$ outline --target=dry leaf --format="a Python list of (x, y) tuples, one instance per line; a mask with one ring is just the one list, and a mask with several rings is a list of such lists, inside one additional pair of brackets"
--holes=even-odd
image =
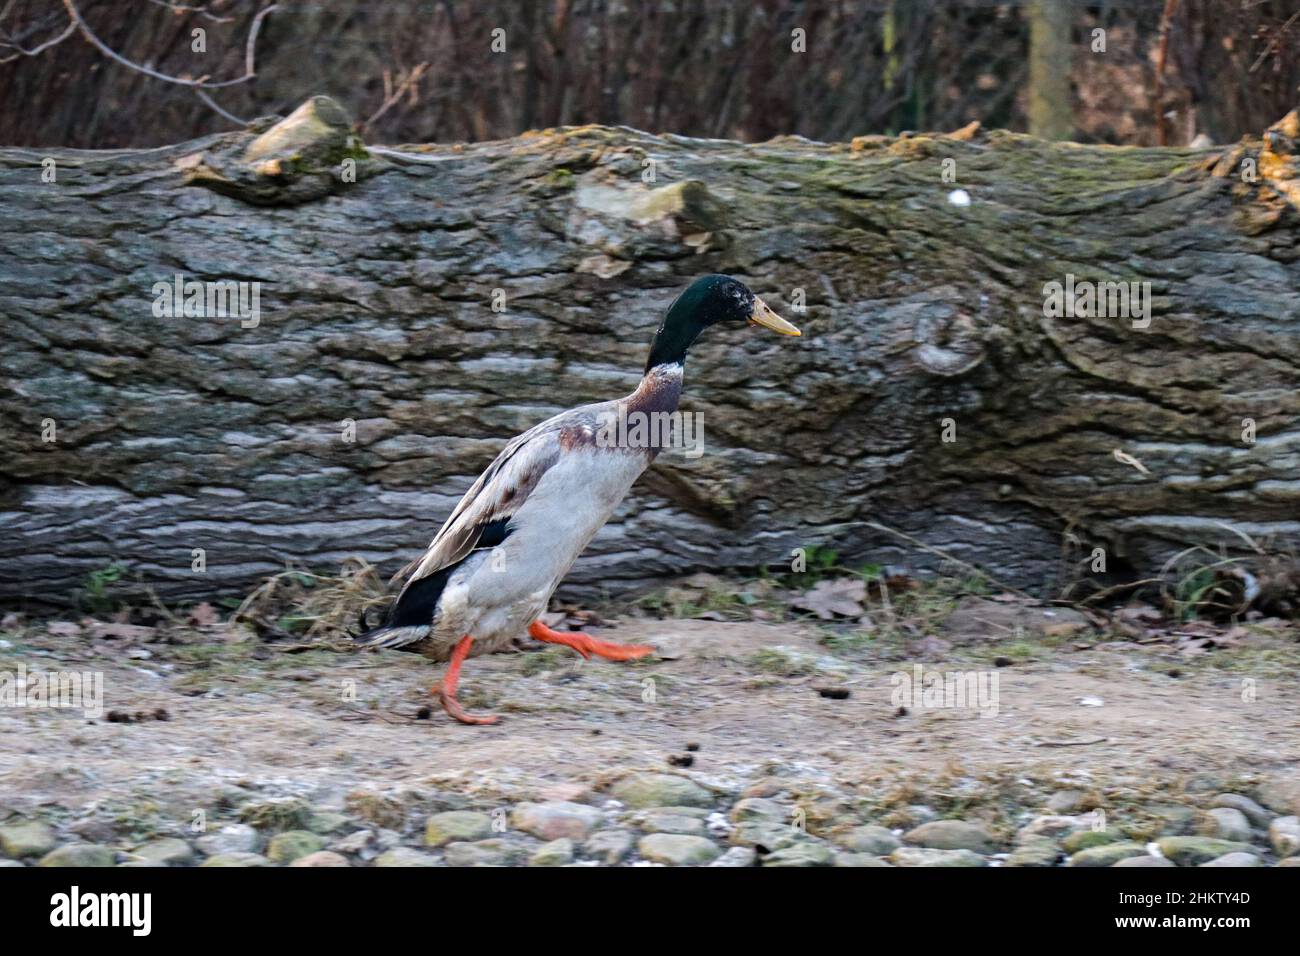
[(797, 608), (810, 611), (823, 620), (830, 620), (837, 616), (857, 618), (864, 613), (863, 601), (866, 597), (866, 584), (860, 579), (822, 580), (805, 594), (797, 596), (790, 601), (791, 605)]

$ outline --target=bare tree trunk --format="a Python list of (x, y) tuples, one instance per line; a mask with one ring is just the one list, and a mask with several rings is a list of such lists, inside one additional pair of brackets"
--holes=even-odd
[[(569, 591), (611, 589), (697, 568), (783, 566), (794, 548), (831, 545), (850, 558), (934, 568), (940, 550), (1018, 586), (1055, 586), (1062, 560), (1105, 548), (1109, 575), (1144, 574), (1190, 542), (1243, 543), (1226, 525), (1285, 543), (1300, 533), (1300, 260), (1295, 113), (1258, 139), (1221, 150), (1069, 148), (1002, 132), (867, 138), (836, 146), (781, 139), (757, 147), (584, 126), (473, 146), (421, 147), (366, 156), (335, 107), (318, 99), (258, 140), (239, 132), (153, 151), (0, 151), (0, 303), (5, 339), (0, 424), (0, 595), (64, 601), (113, 560), (169, 598), (239, 591), (290, 561), (324, 568), (355, 552), (392, 569), (421, 549), (477, 473), (509, 437), (564, 407), (627, 393), (635, 385), (653, 331), (677, 290), (705, 271), (736, 273), (806, 331), (798, 341), (712, 329), (691, 353), (684, 408), (704, 416), (705, 455), (662, 457), (573, 571)], [(260, 283), (260, 319), (155, 315), (175, 278)], [(1073, 282), (1150, 282), (1149, 324), (1136, 293), (1130, 315), (1061, 314), (1046, 304), (1045, 286)]]
[(1073, 46), (1071, 33), (1072, 21), (1069, 0), (1030, 0), (1026, 10), (1030, 25), (1029, 55), (1030, 65), (1027, 118), (1031, 135), (1050, 140), (1070, 140), (1074, 133), (1070, 81)]

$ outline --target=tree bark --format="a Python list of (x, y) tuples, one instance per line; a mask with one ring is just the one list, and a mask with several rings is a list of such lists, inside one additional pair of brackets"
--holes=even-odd
[[(1013, 585), (1051, 592), (1098, 546), (1109, 556), (1105, 579), (1150, 573), (1171, 553), (1192, 543), (1296, 540), (1300, 497), (1300, 196), (1294, 112), (1259, 139), (1220, 149), (1122, 149), (1055, 144), (1002, 132), (862, 138), (845, 145), (782, 139), (754, 146), (595, 127), (543, 131), (500, 142), (365, 152), (327, 101), (313, 100), (284, 124), (147, 151), (0, 150), (0, 305), (5, 331), (0, 435), (0, 596), (71, 602), (90, 575), (114, 561), (167, 599), (238, 593), (290, 562), (325, 569), (356, 553), (391, 571), (422, 549), (469, 483), (511, 436), (563, 408), (630, 392), (659, 319), (680, 288), (706, 271), (732, 272), (805, 330), (802, 340), (713, 328), (690, 353), (684, 408), (703, 416), (705, 455), (661, 457), (574, 568), (565, 591), (590, 596), (697, 569), (788, 567), (792, 549), (829, 545), (849, 560), (935, 569), (947, 554)], [(254, 328), (233, 317), (155, 317), (153, 285), (183, 279), (260, 282), (261, 319)], [(1076, 281), (1150, 282), (1154, 306), (1147, 328), (1128, 318), (1049, 315), (1044, 287)]]

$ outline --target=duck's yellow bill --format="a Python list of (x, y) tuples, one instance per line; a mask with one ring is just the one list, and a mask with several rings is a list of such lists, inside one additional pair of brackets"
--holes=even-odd
[(749, 318), (751, 324), (761, 326), (783, 335), (800, 336), (801, 332), (798, 328), (778, 315), (760, 298), (756, 296), (753, 309)]

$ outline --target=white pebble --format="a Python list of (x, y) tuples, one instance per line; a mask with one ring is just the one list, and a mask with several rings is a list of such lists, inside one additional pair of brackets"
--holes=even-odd
[(971, 198), (968, 192), (963, 189), (956, 189), (948, 194), (948, 201), (955, 206), (964, 207), (971, 205)]

